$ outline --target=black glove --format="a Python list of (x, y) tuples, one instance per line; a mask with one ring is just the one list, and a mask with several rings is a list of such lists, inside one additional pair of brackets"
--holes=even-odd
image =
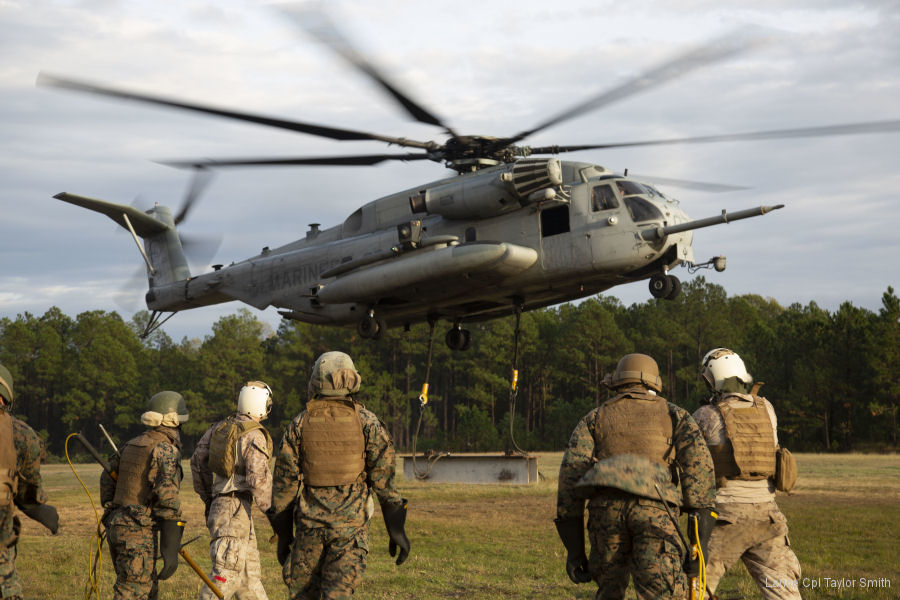
[(699, 557), (693, 549), (697, 544), (698, 536), (700, 548), (705, 563), (709, 563), (708, 542), (718, 516), (712, 509), (704, 508), (688, 513), (688, 524), (687, 531), (689, 544), (692, 548), (689, 553), (684, 565), (684, 572), (690, 578), (698, 577), (700, 572)]
[(570, 517), (563, 519), (558, 518), (554, 520), (559, 536), (567, 552), (566, 571), (571, 581), (577, 584), (591, 582), (591, 577), (588, 571), (588, 563), (584, 545), (584, 530), (583, 517)]
[(32, 519), (42, 524), (55, 535), (58, 531), (59, 523), (59, 519), (57, 511), (55, 507), (45, 504), (32, 504), (20, 506), (21, 511)]
[(407, 559), (410, 549), (410, 543), (405, 532), (405, 525), (408, 501), (403, 498), (400, 504), (385, 504), (381, 506), (384, 520), (390, 540), (389, 545), (389, 553), (393, 558), (397, 553), (398, 546), (400, 551), (395, 564), (400, 565)]
[(293, 524), (294, 526), (293, 504), (290, 505), (278, 513), (274, 513), (274, 507), (268, 509), (265, 513), (273, 530), (277, 537), (277, 557), (279, 564), (283, 566), (290, 555), (292, 542), (294, 538)]
[(178, 564), (178, 559), (184, 527), (184, 522), (177, 520), (165, 520), (160, 522), (159, 526), (160, 534), (160, 541), (159, 545), (161, 557), (165, 563), (158, 576), (158, 580), (165, 580), (172, 576), (176, 571)]

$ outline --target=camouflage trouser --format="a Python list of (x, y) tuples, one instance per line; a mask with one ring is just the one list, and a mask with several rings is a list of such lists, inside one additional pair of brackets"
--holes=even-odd
[(18, 518), (13, 516), (14, 508), (10, 506), (6, 508), (0, 508), (0, 597), (5, 599), (20, 597), (22, 592), (21, 582), (16, 572), (15, 565), (17, 554), (17, 544), (20, 525)]
[(349, 598), (361, 580), (364, 572), (368, 550), (368, 532), (365, 526), (348, 532), (325, 528), (300, 529), (297, 533), (292, 545), (290, 559), (284, 563), (283, 578), (289, 589), (290, 600), (333, 600)]
[(652, 600), (675, 598), (681, 600), (687, 597), (687, 582), (683, 570), (683, 552), (675, 526), (660, 502), (615, 492), (608, 492), (591, 500), (589, 506), (588, 534), (591, 545), (589, 560), (589, 573), (599, 586), (595, 598), (608, 600), (624, 598), (630, 574), (638, 598)]
[(717, 504), (718, 519), (709, 541), (709, 559), (707, 565), (707, 589), (714, 593), (726, 570), (738, 560), (742, 560), (766, 600), (796, 600), (801, 598), (798, 590), (801, 573), (799, 561), (790, 547), (786, 520), (775, 502), (761, 503), (737, 503)]
[(155, 567), (155, 557), (157, 553), (157, 536), (153, 526), (144, 526), (133, 520), (116, 519), (108, 528), (108, 543), (116, 574), (116, 580), (114, 586), (114, 600), (155, 600), (158, 594), (157, 575)]
[[(211, 534), (210, 553), (212, 570), (209, 576), (213, 581), (226, 599), (235, 594), (243, 600), (268, 600), (261, 581), (261, 569), (255, 529), (251, 514), (251, 497), (227, 496), (216, 497), (212, 502), (207, 520), (207, 525)], [(207, 585), (203, 585), (200, 595), (201, 600), (211, 600), (216, 597)]]

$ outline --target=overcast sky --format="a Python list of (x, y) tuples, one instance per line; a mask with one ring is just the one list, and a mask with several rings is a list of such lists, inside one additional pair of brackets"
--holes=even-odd
[[(158, 2), (0, 0), (0, 203), (4, 221), (0, 241), (0, 316), (41, 315), (54, 304), (73, 317), (84, 310), (116, 310), (127, 319), (141, 305), (146, 283), (121, 291), (143, 263), (128, 233), (103, 216), (52, 199), (65, 191), (148, 208), (154, 202), (178, 207), (190, 174), (152, 162), (172, 158), (354, 154), (391, 151), (377, 142), (339, 142), (195, 114), (34, 86), (39, 71), (218, 106), (420, 140), (443, 139), (437, 128), (413, 122), (374, 85), (308, 37), (272, 6), (247, 0)], [(734, 3), (717, 0), (476, 2), (391, 0), (374, 2), (329, 2), (334, 18), (363, 51), (421, 102), (461, 132), (505, 136), (529, 128), (582, 99), (615, 86), (701, 42), (745, 26), (760, 25), (780, 33), (778, 42), (699, 71), (528, 138), (531, 145), (600, 143), (900, 119), (900, 4), (895, 1), (761, 0)], [(900, 132), (839, 137), (577, 152), (563, 157), (641, 174), (748, 186), (749, 190), (717, 194), (661, 186), (695, 219), (764, 204), (784, 203), (787, 208), (764, 217), (698, 231), (693, 238), (696, 259), (727, 255), (727, 272), (701, 272), (732, 294), (757, 293), (786, 305), (812, 301), (833, 310), (844, 300), (876, 311), (887, 285), (900, 286)], [(368, 200), (452, 174), (431, 162), (360, 167), (237, 169), (219, 173), (180, 231), (189, 234), (225, 236), (212, 263), (229, 263), (302, 236), (311, 222), (334, 226)], [(216, 319), (241, 307), (235, 303), (177, 314), (164, 328), (175, 339), (207, 335)], [(649, 298), (645, 281), (609, 290), (627, 304)], [(276, 328), (280, 317), (271, 309), (255, 313)], [(675, 270), (684, 281), (693, 277), (684, 269)]]

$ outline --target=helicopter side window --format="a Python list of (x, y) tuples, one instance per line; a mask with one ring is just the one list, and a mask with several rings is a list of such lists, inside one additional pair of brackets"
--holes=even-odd
[(633, 221), (637, 223), (645, 221), (656, 220), (663, 220), (663, 216), (659, 209), (650, 202), (642, 198), (635, 196), (631, 196), (624, 199), (625, 204), (631, 214)]
[(474, 227), (470, 227), (465, 230), (465, 242), (472, 242), (476, 241), (476, 230)]
[(600, 185), (594, 187), (591, 192), (591, 211), (600, 211), (613, 209), (619, 206), (618, 201), (610, 185)]

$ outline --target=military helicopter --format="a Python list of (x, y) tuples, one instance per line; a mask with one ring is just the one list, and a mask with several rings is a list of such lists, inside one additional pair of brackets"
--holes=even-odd
[(172, 166), (197, 169), (200, 174), (216, 168), (262, 165), (374, 165), (387, 161), (435, 161), (455, 171), (455, 175), (408, 188), (362, 205), (340, 224), (324, 229), (314, 222), (303, 238), (276, 248), (265, 247), (258, 255), (197, 275), (190, 273), (177, 228), (197, 196), (192, 192), (177, 216), (166, 206), (141, 209), (64, 192), (53, 197), (104, 214), (131, 232), (145, 260), (149, 285), (145, 303), (152, 312), (145, 336), (178, 311), (237, 300), (259, 309), (274, 305), (285, 318), (318, 324), (356, 327), (362, 338), (378, 338), (385, 327), (422, 322), (450, 321), (445, 341), (452, 350), (468, 349), (472, 336), (463, 323), (508, 315), (586, 297), (628, 282), (647, 280), (653, 298), (676, 298), (682, 285), (670, 271), (676, 266), (725, 268), (725, 256), (696, 263), (692, 243), (695, 229), (765, 214), (784, 205), (762, 206), (692, 221), (677, 200), (659, 191), (653, 184), (591, 163), (559, 160), (556, 154), (592, 149), (883, 132), (900, 129), (900, 120), (649, 141), (531, 147), (518, 144), (529, 136), (748, 49), (754, 43), (730, 33), (565, 110), (535, 126), (508, 137), (461, 134), (389, 80), (330, 24), (320, 20), (304, 28), (393, 97), (414, 120), (443, 128), (447, 141), (420, 141), (212, 107), (43, 74), (38, 77), (39, 84), (202, 113), (339, 140), (371, 140), (417, 150), (413, 152), (340, 156), (167, 161)]

